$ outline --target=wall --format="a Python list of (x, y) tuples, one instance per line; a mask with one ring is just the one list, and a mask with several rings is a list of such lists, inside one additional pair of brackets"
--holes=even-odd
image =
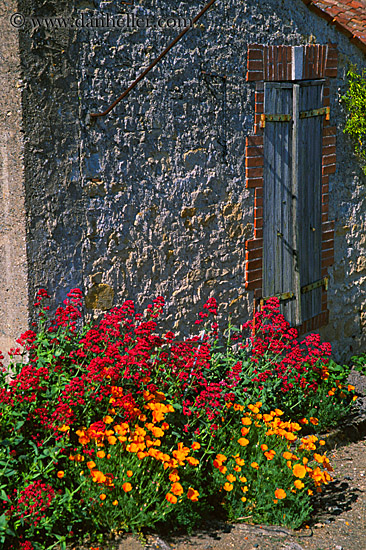
[[(331, 124), (338, 127), (337, 171), (329, 177), (329, 219), (335, 220), (335, 262), (329, 273), (331, 278), (328, 294), (329, 325), (321, 331), (323, 337), (335, 342), (336, 357), (343, 358), (360, 349), (365, 330), (364, 294), (366, 271), (364, 259), (365, 235), (365, 186), (348, 138), (342, 134), (345, 116), (337, 99), (345, 88), (344, 77), (348, 62), (365, 63), (365, 58), (350, 41), (308, 10), (301, 0), (227, 1), (217, 2), (137, 88), (106, 117), (91, 121), (87, 114), (106, 108), (181, 30), (177, 29), (30, 29), (19, 32), (24, 85), (23, 98), (29, 281), (31, 299), (36, 289), (43, 285), (59, 301), (73, 285), (85, 290), (89, 307), (108, 307), (130, 297), (144, 306), (159, 293), (167, 298), (167, 319), (184, 333), (190, 332), (194, 315), (209, 296), (214, 295), (220, 303), (219, 313), (224, 320), (230, 312), (237, 324), (245, 321), (252, 312), (253, 294), (245, 288), (245, 241), (253, 237), (254, 192), (245, 186), (245, 139), (253, 131), (255, 87), (246, 81), (247, 49), (250, 43), (295, 45), (335, 42), (339, 49), (338, 77), (330, 83)], [(134, 6), (98, 1), (69, 2), (19, 1), (19, 12), (47, 16), (91, 11), (148, 15), (155, 21), (160, 17), (194, 17), (203, 4), (175, 0), (165, 3), (155, 0), (134, 1)]]
[(3, 3), (0, 7), (0, 163), (1, 208), (0, 229), (0, 350), (6, 351), (15, 346), (15, 340), (28, 325), (28, 293), (26, 243), (26, 223), (24, 199), (24, 173), (22, 123), (21, 90), (22, 87), (18, 36), (9, 25), (8, 14), (7, 10), (16, 11), (16, 1), (9, 1), (5, 7)]

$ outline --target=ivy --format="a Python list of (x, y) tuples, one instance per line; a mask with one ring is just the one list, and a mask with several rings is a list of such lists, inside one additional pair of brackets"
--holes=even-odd
[(352, 64), (347, 73), (349, 84), (349, 88), (344, 96), (341, 98), (348, 110), (348, 114), (344, 132), (350, 135), (353, 139), (355, 143), (355, 152), (361, 163), (362, 169), (366, 176), (366, 69), (364, 69), (360, 75), (357, 71), (357, 67)]

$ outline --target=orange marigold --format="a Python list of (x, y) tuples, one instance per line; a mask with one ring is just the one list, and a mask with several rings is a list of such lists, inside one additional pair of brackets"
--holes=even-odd
[(174, 482), (171, 488), (171, 492), (175, 495), (179, 496), (183, 494), (183, 488), (181, 484), (177, 482)]
[(129, 482), (125, 482), (122, 486), (123, 491), (127, 493), (128, 492), (132, 490), (132, 486)]
[(233, 485), (230, 483), (226, 482), (223, 487), (224, 490), (228, 492), (232, 491), (233, 489)]
[(58, 471), (57, 473), (57, 477), (61, 479), (63, 478), (65, 474), (64, 471)]
[(258, 463), (254, 462), (252, 462), (251, 465), (251, 467), (257, 470), (259, 469), (259, 467)]

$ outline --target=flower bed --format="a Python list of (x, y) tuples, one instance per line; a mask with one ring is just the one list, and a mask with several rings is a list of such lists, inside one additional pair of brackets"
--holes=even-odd
[(330, 344), (321, 344), (318, 335), (310, 335), (301, 343), (280, 313), (278, 300), (273, 297), (256, 317), (254, 334), (250, 322), (240, 330), (230, 325), (221, 335), (215, 299), (209, 299), (196, 322), (202, 333), (185, 341), (178, 340), (173, 332), (159, 333), (159, 318), (163, 314), (164, 299), (157, 297), (143, 314), (136, 313), (131, 300), (109, 311), (98, 324), (88, 325), (81, 322), (81, 290), (73, 289), (51, 322), (47, 321), (47, 292), (38, 292), (39, 323), (18, 340), (20, 348), (12, 350), (11, 375), (3, 368), (0, 395), (0, 468), (1, 476), (0, 543), (8, 549), (41, 550), (81, 539), (88, 533), (94, 541), (104, 533), (117, 530), (136, 531), (152, 526), (191, 530), (212, 514), (234, 521), (245, 520), (281, 524), (296, 528), (303, 524), (311, 515), (313, 494), (331, 480), (332, 468), (315, 431), (335, 423), (350, 410), (354, 401), (354, 388), (344, 383), (347, 372), (330, 360)]

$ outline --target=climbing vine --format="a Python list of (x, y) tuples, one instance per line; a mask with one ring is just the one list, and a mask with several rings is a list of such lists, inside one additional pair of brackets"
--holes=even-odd
[(352, 65), (347, 73), (349, 83), (349, 87), (345, 95), (341, 98), (348, 110), (348, 114), (344, 132), (348, 134), (354, 139), (355, 145), (355, 152), (360, 160), (363, 171), (366, 175), (366, 69), (363, 70), (361, 74), (357, 72), (357, 67)]

